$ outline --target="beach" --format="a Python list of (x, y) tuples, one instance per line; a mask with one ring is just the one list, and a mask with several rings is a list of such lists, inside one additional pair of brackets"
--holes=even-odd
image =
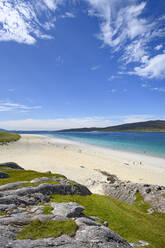
[(165, 186), (165, 159), (146, 155), (145, 154), (133, 153), (105, 148), (69, 140), (40, 135), (22, 134), (20, 140), (16, 142), (1, 146), (0, 147), (0, 163), (7, 162), (16, 162), (25, 169), (34, 170), (45, 172), (50, 171), (53, 173), (59, 173), (64, 175), (70, 179), (86, 186), (94, 193), (102, 193), (101, 184), (106, 181), (106, 176), (99, 171), (105, 171), (111, 174), (118, 176), (121, 180), (125, 180), (138, 183), (153, 184)]

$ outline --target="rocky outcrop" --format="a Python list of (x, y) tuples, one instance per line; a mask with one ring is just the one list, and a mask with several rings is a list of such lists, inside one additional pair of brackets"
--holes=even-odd
[[(23, 181), (0, 186), (0, 213), (4, 213), (0, 217), (0, 248), (45, 248), (49, 247), (56, 248), (54, 247), (65, 248), (131, 248), (130, 244), (117, 234), (108, 228), (106, 223), (103, 225), (97, 222), (98, 218), (94, 217), (90, 217), (83, 214), (84, 207), (74, 202), (62, 203), (50, 202), (50, 198), (49, 195), (54, 194), (60, 194), (67, 195), (69, 194), (90, 195), (91, 193), (85, 186), (78, 184), (63, 177), (47, 178), (44, 177), (40, 178), (36, 178), (30, 181)], [(23, 240), (16, 239), (16, 235), (21, 231), (23, 227), (37, 219), (41, 222), (50, 221), (60, 221), (71, 220), (76, 222), (78, 228), (74, 236), (63, 235), (57, 238), (47, 238), (32, 240), (31, 239)], [(45, 205), (52, 209), (51, 213), (46, 215), (44, 212)], [(35, 185), (39, 183), (39, 185), (35, 186), (22, 187), (24, 183), (33, 184)], [(41, 202), (45, 204), (44, 206), (39, 205)]]
[(24, 170), (22, 167), (17, 164), (13, 162), (9, 162), (5, 163), (0, 163), (0, 169), (2, 167), (6, 167), (8, 169), (13, 169), (20, 170)]
[(0, 171), (0, 179), (3, 178), (9, 178), (10, 177), (7, 173), (3, 172)]
[[(81, 212), (85, 209), (83, 207), (75, 203), (69, 202), (71, 203), (54, 203), (50, 204), (55, 207), (54, 208), (51, 215), (43, 215), (43, 206), (39, 206), (33, 207), (28, 210), (20, 207), (17, 208), (18, 213), (11, 214), (10, 217), (0, 217), (0, 247), (3, 248), (7, 247), (14, 248), (30, 248), (45, 247), (74, 248), (131, 248), (131, 246), (122, 238), (117, 234), (108, 228), (98, 223), (91, 218), (85, 215)], [(32, 240), (15, 240), (16, 234), (21, 230), (21, 226), (28, 224), (37, 217), (40, 221), (55, 220), (64, 220), (71, 219), (75, 221), (78, 227), (78, 229), (74, 237), (70, 237), (66, 235), (62, 235), (61, 237), (57, 238), (52, 238)]]
[(144, 198), (144, 202), (146, 202), (150, 204), (152, 209), (151, 209), (150, 213), (154, 212), (153, 211), (165, 213), (165, 187), (156, 185), (144, 184), (132, 183), (128, 181), (122, 181), (116, 176), (103, 171), (99, 171), (102, 173), (107, 176), (107, 182), (103, 184), (102, 185), (104, 194), (118, 199), (122, 201), (128, 202), (129, 204), (133, 204), (136, 198), (136, 194), (139, 192), (142, 197)]

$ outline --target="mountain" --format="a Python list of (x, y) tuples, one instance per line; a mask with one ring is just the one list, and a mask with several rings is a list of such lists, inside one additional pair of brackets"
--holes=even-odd
[(131, 123), (119, 125), (102, 128), (93, 127), (91, 128), (86, 128), (70, 129), (66, 129), (58, 131), (59, 132), (92, 132), (96, 131), (101, 132), (165, 132), (165, 121), (163, 120), (153, 120), (155, 121), (150, 120), (152, 121), (141, 122)]

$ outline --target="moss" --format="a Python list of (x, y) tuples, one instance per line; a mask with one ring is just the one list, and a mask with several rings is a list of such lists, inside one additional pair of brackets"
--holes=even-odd
[(80, 196), (76, 195), (70, 196), (55, 195), (51, 196), (51, 201), (60, 202), (76, 202), (81, 205), (85, 207), (84, 213), (89, 216), (95, 216), (99, 218), (104, 221), (108, 222), (110, 228), (116, 232), (130, 242), (136, 243), (140, 240), (143, 240), (149, 243), (151, 245), (147, 248), (165, 248), (165, 214), (160, 214), (156, 213), (149, 215), (142, 211), (141, 206), (133, 205), (120, 201), (111, 197), (93, 194), (89, 196)]
[(43, 206), (45, 207), (43, 213), (46, 215), (52, 215), (52, 212), (51, 211), (53, 210), (53, 206), (52, 208), (51, 205), (44, 203), (46, 202), (42, 202), (38, 205)]
[(52, 212), (50, 212), (54, 209), (50, 206), (52, 205), (49, 205), (45, 206), (43, 213), (46, 215), (52, 215)]
[(6, 216), (7, 214), (3, 212), (0, 212), (0, 216)]
[(149, 212), (147, 211), (153, 207), (148, 203), (144, 202), (144, 199), (139, 192), (136, 194), (136, 200), (134, 201), (134, 205), (142, 211), (142, 212), (147, 213)]
[(20, 181), (30, 181), (36, 178), (45, 177), (52, 178), (56, 176), (57, 177), (67, 178), (64, 176), (59, 174), (55, 174), (43, 173), (30, 170), (12, 170), (8, 169), (10, 170), (5, 170), (6, 173), (9, 174), (10, 177), (8, 178), (0, 179), (0, 185), (2, 185), (15, 182)]
[(5, 143), (16, 141), (20, 139), (22, 137), (20, 135), (13, 133), (9, 133), (1, 132), (0, 130), (0, 144), (7, 144)]
[(42, 222), (37, 219), (37, 220), (31, 222), (30, 224), (26, 226), (17, 234), (16, 239), (31, 239), (33, 240), (43, 238), (56, 237), (54, 238), (61, 236), (62, 234), (66, 234), (70, 236), (73, 236), (76, 232), (78, 227), (77, 226), (75, 222), (71, 220), (63, 221), (51, 221), (53, 220)]

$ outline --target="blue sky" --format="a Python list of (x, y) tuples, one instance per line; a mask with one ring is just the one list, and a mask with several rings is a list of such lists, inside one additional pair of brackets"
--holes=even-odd
[(153, 119), (165, 119), (165, 1), (161, 0), (142, 1), (138, 0), (41, 0), (0, 0), (0, 120), (0, 128), (15, 129), (44, 129), (53, 130), (63, 128), (91, 126), (107, 126), (122, 123), (148, 120)]

